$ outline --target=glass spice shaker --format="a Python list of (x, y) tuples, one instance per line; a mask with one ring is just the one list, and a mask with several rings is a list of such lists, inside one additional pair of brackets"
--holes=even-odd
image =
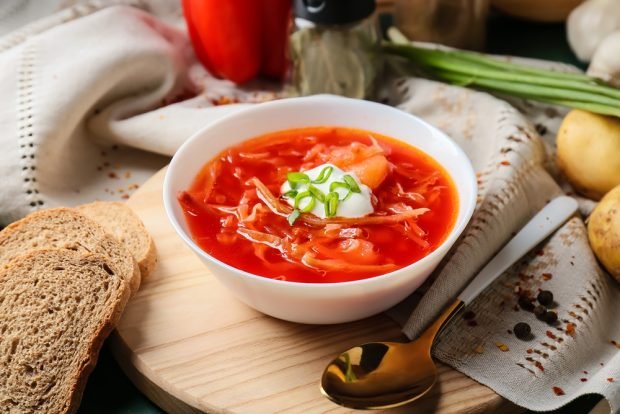
[(291, 82), (295, 93), (299, 95), (308, 95), (326, 93), (356, 98), (371, 97), (374, 91), (374, 83), (381, 65), (380, 52), (380, 32), (378, 22), (373, 13), (375, 9), (375, 0), (294, 0), (295, 27), (290, 37), (290, 56), (292, 65)]

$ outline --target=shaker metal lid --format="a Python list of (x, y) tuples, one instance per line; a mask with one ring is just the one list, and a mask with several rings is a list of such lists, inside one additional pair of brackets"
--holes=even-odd
[(328, 24), (345, 24), (357, 21), (362, 20), (372, 14), (375, 9), (375, 0), (293, 0), (295, 16), (317, 23)]

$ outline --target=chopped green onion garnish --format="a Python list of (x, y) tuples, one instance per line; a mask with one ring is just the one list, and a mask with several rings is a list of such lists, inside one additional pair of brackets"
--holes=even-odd
[(301, 209), (301, 212), (305, 213), (310, 212), (312, 211), (315, 205), (315, 200), (317, 200), (313, 197), (311, 197), (309, 202), (306, 206)]
[(325, 215), (328, 217), (332, 217), (336, 215), (337, 210), (339, 202), (339, 197), (338, 193), (334, 192), (330, 192), (326, 197), (324, 205), (325, 205)]
[(309, 183), (310, 179), (307, 174), (300, 172), (289, 172), (287, 175), (287, 179), (290, 184), (292, 188), (296, 188), (297, 185), (301, 183)]
[(328, 180), (331, 175), (333, 168), (332, 166), (329, 166), (322, 169), (318, 177), (314, 180), (312, 182), (316, 184), (320, 184), (324, 183)]
[(353, 177), (349, 175), (345, 175), (344, 174), (343, 179), (353, 193), (361, 193), (361, 190), (357, 183)]
[(301, 214), (301, 212), (299, 210), (295, 209), (288, 215), (287, 219), (290, 225), (292, 226), (299, 217)]
[(290, 190), (282, 194), (286, 197), (291, 198), (295, 198), (297, 196), (298, 192), (297, 190)]
[(330, 192), (334, 192), (337, 188), (344, 188), (349, 189), (349, 187), (346, 183), (342, 182), (335, 181), (330, 184), (330, 189), (329, 187)]
[(321, 202), (324, 203), (325, 201), (325, 194), (320, 190), (312, 185), (311, 184), (308, 188), (308, 191), (317, 199)]
[(297, 209), (298, 209), (301, 201), (306, 198), (310, 197), (311, 199), (315, 199), (309, 191), (305, 191), (300, 193), (295, 197), (294, 208)]

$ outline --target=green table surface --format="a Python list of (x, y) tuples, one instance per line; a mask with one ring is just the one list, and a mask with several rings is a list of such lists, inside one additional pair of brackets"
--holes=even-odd
[[(530, 57), (564, 62), (573, 64), (583, 67), (578, 61), (568, 46), (565, 35), (565, 28), (563, 24), (537, 24), (520, 21), (497, 15), (493, 15), (488, 22), (487, 52), (494, 53)], [(81, 414), (112, 413), (133, 414), (151, 414), (164, 412), (138, 391), (123, 373), (107, 348), (105, 346), (101, 353), (98, 364), (88, 383), (79, 412)], [(579, 399), (573, 403), (554, 413), (558, 414), (587, 413), (601, 397), (588, 396)]]

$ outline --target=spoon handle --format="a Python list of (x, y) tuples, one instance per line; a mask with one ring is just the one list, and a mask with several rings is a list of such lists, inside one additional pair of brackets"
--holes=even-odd
[(514, 263), (535, 246), (551, 234), (573, 215), (577, 208), (577, 203), (572, 197), (560, 196), (550, 202), (527, 223), (505, 246), (478, 274), (461, 293), (458, 298), (467, 305), (474, 299), (493, 281)]

